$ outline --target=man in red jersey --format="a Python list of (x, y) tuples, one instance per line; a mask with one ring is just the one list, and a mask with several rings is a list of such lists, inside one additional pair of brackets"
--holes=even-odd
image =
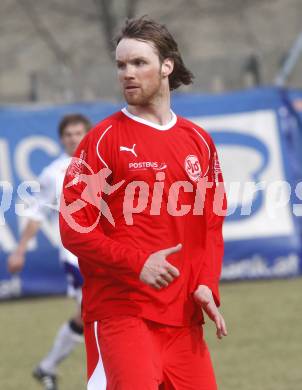
[[(223, 254), (222, 226), (225, 202), (221, 173), (215, 147), (209, 135), (202, 129), (191, 122), (174, 114), (170, 108), (170, 92), (183, 84), (191, 84), (193, 76), (185, 67), (175, 41), (164, 25), (144, 17), (127, 21), (117, 39), (116, 58), (119, 81), (128, 106), (100, 123), (82, 141), (68, 170), (65, 178), (60, 220), (62, 240), (65, 247), (77, 256), (84, 280), (83, 293), (83, 317), (85, 324), (85, 333), (89, 390), (138, 390), (177, 389), (213, 390), (217, 388), (209, 354), (202, 332), (203, 311), (215, 322), (218, 338), (226, 337), (227, 332), (224, 320), (218, 309), (220, 302), (218, 287)], [(106, 384), (99, 377), (103, 369), (102, 359), (106, 375)]]

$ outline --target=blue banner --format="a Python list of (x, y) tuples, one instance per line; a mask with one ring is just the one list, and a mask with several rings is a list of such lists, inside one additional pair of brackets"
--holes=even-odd
[[(190, 119), (211, 133), (218, 149), (228, 194), (229, 213), (224, 227), (225, 251), (223, 279), (267, 278), (295, 276), (301, 274), (302, 190), (302, 149), (302, 92), (271, 88), (261, 88), (241, 92), (213, 95), (176, 94), (173, 99), (173, 108), (176, 113)], [(49, 294), (63, 293), (67, 289), (64, 274), (58, 259), (57, 239), (50, 221), (46, 221), (36, 239), (32, 241), (27, 256), (26, 265), (19, 278), (11, 278), (6, 268), (7, 255), (15, 248), (25, 219), (16, 215), (16, 208), (20, 207), (18, 197), (20, 183), (36, 179), (41, 170), (61, 153), (57, 132), (58, 123), (63, 115), (72, 112), (80, 112), (96, 123), (120, 108), (116, 105), (99, 102), (45, 107), (26, 106), (0, 107), (0, 298), (6, 298), (14, 295)]]
[(226, 220), (224, 232), (225, 242), (225, 254), (222, 278), (226, 280), (253, 278), (267, 278), (295, 276), (301, 274), (301, 239), (302, 215), (301, 211), (302, 189), (299, 184), (302, 180), (301, 125), (297, 108), (293, 104), (293, 99), (299, 97), (301, 103), (301, 93), (275, 88), (263, 88), (221, 95), (196, 95), (189, 98), (180, 95), (174, 101), (174, 109), (182, 115), (187, 116), (210, 132), (217, 145), (228, 192), (229, 215)]

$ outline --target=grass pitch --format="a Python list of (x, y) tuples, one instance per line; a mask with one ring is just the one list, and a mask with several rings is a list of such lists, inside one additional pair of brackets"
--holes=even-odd
[[(302, 279), (281, 281), (233, 283), (223, 284), (221, 290), (223, 302), (222, 310), (228, 325), (229, 336), (221, 341), (216, 340), (214, 328), (208, 320), (206, 327), (206, 338), (210, 348), (220, 390), (298, 390), (302, 388)], [(31, 370), (49, 348), (58, 328), (75, 310), (75, 305), (71, 300), (62, 297), (0, 303), (0, 390), (39, 390), (40, 386), (31, 378)], [(84, 346), (80, 346), (71, 357), (62, 363), (59, 372), (59, 380), (60, 390), (76, 390), (85, 389), (85, 359)]]

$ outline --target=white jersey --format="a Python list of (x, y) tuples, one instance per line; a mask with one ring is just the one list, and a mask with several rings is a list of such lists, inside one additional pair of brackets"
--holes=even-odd
[[(55, 208), (55, 223), (59, 230), (58, 215), (58, 210), (65, 173), (72, 158), (66, 154), (62, 154), (50, 164), (44, 168), (38, 178), (40, 185), (40, 191), (35, 195), (33, 204), (26, 210), (26, 214), (30, 219), (41, 222), (53, 213)], [(60, 260), (78, 266), (78, 258), (75, 256), (60, 244), (59, 251)]]

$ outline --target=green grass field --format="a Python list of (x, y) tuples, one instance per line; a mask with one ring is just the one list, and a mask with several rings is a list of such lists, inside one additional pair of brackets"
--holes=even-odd
[[(302, 388), (302, 279), (281, 281), (237, 283), (223, 284), (221, 290), (223, 301), (223, 312), (228, 325), (229, 335), (222, 341), (216, 340), (214, 329), (209, 322), (206, 327), (206, 336), (211, 351), (220, 390), (298, 390)], [(48, 349), (59, 325), (72, 313), (75, 307), (73, 302), (65, 298), (40, 299), (0, 303), (0, 349), (0, 390), (39, 390), (40, 388), (31, 377), (31, 370)], [(61, 365), (59, 376), (60, 390), (70, 390), (85, 389), (85, 361), (84, 346), (82, 346), (67, 360)]]

